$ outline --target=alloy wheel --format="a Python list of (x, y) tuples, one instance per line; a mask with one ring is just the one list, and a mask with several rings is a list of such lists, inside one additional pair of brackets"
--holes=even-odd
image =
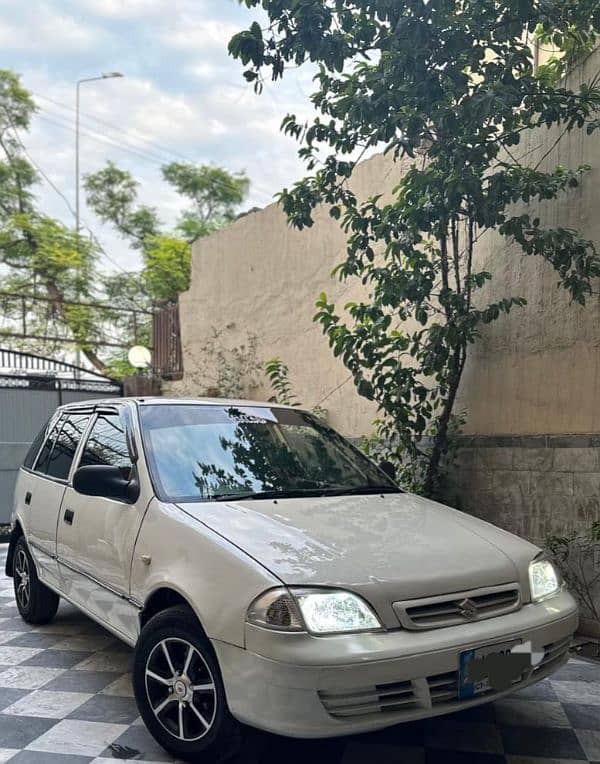
[(16, 595), (19, 603), (22, 609), (26, 610), (29, 606), (31, 598), (31, 583), (29, 562), (26, 554), (23, 549), (18, 549), (15, 561), (15, 581)]
[(217, 696), (215, 682), (210, 669), (199, 650), (186, 640), (178, 638), (168, 638), (157, 643), (148, 656), (145, 669), (145, 682), (148, 701), (156, 718), (169, 733), (181, 741), (192, 742), (201, 739), (210, 731), (215, 719), (217, 707)]

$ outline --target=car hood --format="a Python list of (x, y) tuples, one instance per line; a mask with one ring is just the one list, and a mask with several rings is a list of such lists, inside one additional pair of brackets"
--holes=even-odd
[(527, 599), (527, 571), (529, 563), (540, 551), (537, 547), (488, 523), (437, 503), (408, 493), (397, 494), (234, 501), (226, 503), (204, 502), (180, 504), (180, 508), (244, 551), (288, 585), (340, 587), (358, 592), (374, 605), (378, 602), (388, 610), (391, 602), (457, 592), (518, 581)]

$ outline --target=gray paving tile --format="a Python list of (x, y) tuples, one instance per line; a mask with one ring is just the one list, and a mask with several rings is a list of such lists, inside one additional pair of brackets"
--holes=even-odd
[(11, 646), (34, 647), (48, 648), (56, 644), (61, 640), (61, 636), (54, 634), (49, 634), (30, 631), (19, 635), (4, 644)]
[(132, 724), (140, 714), (133, 698), (99, 694), (92, 697), (69, 714), (68, 718), (92, 721), (108, 722), (122, 724)]
[(47, 690), (83, 692), (97, 693), (121, 678), (122, 674), (114, 672), (78, 671), (71, 670), (64, 672), (43, 687)]
[(22, 749), (48, 731), (56, 724), (56, 720), (26, 716), (17, 717), (0, 714), (0, 745), (4, 748)]
[(16, 702), (26, 695), (30, 694), (30, 691), (26, 689), (8, 688), (0, 688), (0, 711)]
[(573, 729), (585, 729), (600, 730), (600, 710), (598, 706), (592, 705), (564, 703), (563, 707)]
[(83, 653), (79, 651), (75, 651), (47, 649), (42, 652), (37, 654), (26, 660), (21, 664), (27, 666), (39, 666), (57, 668), (71, 668), (92, 655), (94, 653)]
[(590, 761), (596, 761), (600, 760), (600, 731), (592, 730), (576, 730), (577, 737), (587, 756)]
[(550, 681), (547, 679), (531, 685), (517, 692), (513, 697), (521, 699), (556, 701), (557, 697)]
[(574, 731), (569, 729), (546, 727), (542, 730), (537, 727), (508, 726), (501, 729), (505, 753), (513, 755), (523, 755), (543, 758), (550, 757), (572, 759), (585, 761), (586, 757)]
[(96, 671), (111, 671), (123, 673), (129, 670), (131, 666), (132, 657), (130, 652), (102, 651), (93, 654), (86, 658), (82, 657), (80, 661), (76, 666), (77, 670), (85, 671), (89, 670)]
[(496, 713), (498, 724), (509, 726), (513, 725), (517, 726), (560, 727), (571, 727), (570, 722), (560, 702), (544, 701), (539, 700), (535, 702), (508, 697), (495, 702)]

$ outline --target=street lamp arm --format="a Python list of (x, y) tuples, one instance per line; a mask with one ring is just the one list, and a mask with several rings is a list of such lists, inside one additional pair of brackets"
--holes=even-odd
[(97, 76), (86, 78), (82, 78), (76, 81), (77, 88), (80, 84), (90, 82), (114, 78), (120, 78), (124, 76), (121, 72), (108, 72)]

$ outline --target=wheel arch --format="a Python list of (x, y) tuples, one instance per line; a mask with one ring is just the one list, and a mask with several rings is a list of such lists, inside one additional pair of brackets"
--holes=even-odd
[(11, 532), (9, 540), (9, 544), (5, 567), (5, 576), (12, 578), (13, 576), (13, 569), (14, 549), (17, 542), (24, 534), (20, 521), (17, 520), (14, 527)]
[(207, 637), (202, 621), (197, 611), (186, 596), (176, 589), (169, 585), (165, 585), (157, 588), (148, 596), (142, 609), (139, 616), (140, 618), (140, 631), (153, 616), (173, 606), (185, 606), (193, 613), (201, 629), (203, 636)]

